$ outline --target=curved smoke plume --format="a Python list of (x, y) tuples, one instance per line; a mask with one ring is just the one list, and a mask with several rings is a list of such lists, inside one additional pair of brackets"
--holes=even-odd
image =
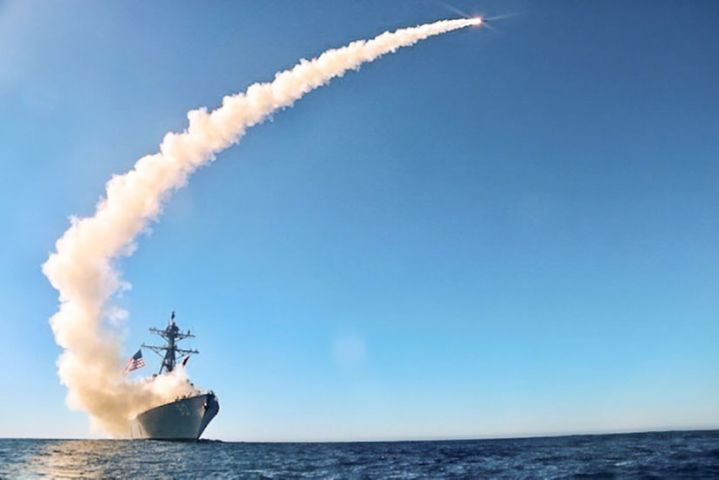
[(447, 20), (384, 33), (368, 41), (360, 40), (341, 48), (329, 50), (312, 60), (302, 60), (291, 69), (277, 73), (272, 82), (253, 84), (243, 93), (225, 97), (220, 107), (210, 112), (203, 108), (188, 112), (189, 127), (183, 133), (166, 133), (158, 153), (141, 157), (128, 173), (113, 176), (107, 183), (105, 196), (98, 203), (94, 215), (86, 218), (72, 218), (70, 226), (56, 243), (56, 250), (41, 268), (53, 287), (59, 291), (59, 310), (49, 319), (56, 341), (64, 350), (58, 361), (59, 378), (68, 388), (68, 403), (71, 408), (88, 411), (95, 426), (115, 436), (127, 436), (128, 420), (147, 408), (173, 400), (176, 396), (188, 393), (189, 385), (181, 368), (172, 374), (133, 382), (123, 376), (121, 344), (118, 334), (107, 322), (114, 311), (108, 302), (124, 286), (113, 264), (120, 257), (130, 255), (135, 247), (134, 240), (145, 227), (160, 214), (163, 203), (172, 191), (183, 186), (191, 173), (212, 160), (217, 153), (239, 141), (248, 128), (261, 122), (276, 110), (288, 107), (308, 92), (362, 64), (431, 36), (482, 23), (480, 19)]

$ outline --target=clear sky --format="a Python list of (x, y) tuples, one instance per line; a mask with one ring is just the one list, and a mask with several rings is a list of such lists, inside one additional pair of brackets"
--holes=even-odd
[[(0, 3), (0, 330), (1, 436), (80, 437), (90, 435), (85, 414), (67, 410), (54, 366), (59, 351), (46, 320), (57, 307), (57, 296), (39, 269), (72, 215), (90, 215), (110, 174), (126, 172), (138, 157), (155, 151), (165, 131), (184, 129), (187, 109), (218, 105), (223, 95), (238, 92), (307, 56), (388, 30), (466, 13), (513, 16), (491, 22), (492, 29), (471, 29), (433, 38), (350, 73), (249, 132), (242, 142), (202, 170), (168, 203), (164, 215), (121, 268), (133, 288), (118, 302), (130, 311), (125, 348), (129, 356), (175, 308), (179, 323), (199, 335), (191, 344), (202, 352), (189, 363), (192, 379), (218, 393), (222, 409), (205, 436), (230, 440), (327, 440), (474, 437), (719, 426), (719, 3), (712, 1), (402, 1), (47, 2), (8, 0)], [(149, 350), (147, 373), (159, 363)]]

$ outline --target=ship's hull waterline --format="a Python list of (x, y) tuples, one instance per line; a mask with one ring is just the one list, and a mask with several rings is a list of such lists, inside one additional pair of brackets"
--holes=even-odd
[(177, 440), (191, 441), (198, 440), (211, 420), (216, 416), (219, 410), (219, 403), (215, 395), (211, 392), (177, 400), (173, 402), (150, 409), (138, 415), (131, 423), (131, 438), (136, 439)]

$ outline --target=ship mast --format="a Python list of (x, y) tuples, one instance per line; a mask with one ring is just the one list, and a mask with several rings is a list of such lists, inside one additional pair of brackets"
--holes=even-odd
[(164, 358), (158, 374), (162, 374), (163, 370), (169, 373), (173, 371), (176, 365), (178, 354), (183, 355), (188, 355), (200, 353), (194, 349), (182, 349), (177, 347), (177, 342), (187, 338), (192, 338), (194, 337), (189, 330), (186, 332), (181, 332), (175, 321), (175, 312), (173, 311), (168, 322), (168, 326), (163, 330), (155, 328), (150, 328), (149, 331), (163, 338), (166, 342), (166, 346), (158, 346), (142, 344), (142, 348), (148, 348)]

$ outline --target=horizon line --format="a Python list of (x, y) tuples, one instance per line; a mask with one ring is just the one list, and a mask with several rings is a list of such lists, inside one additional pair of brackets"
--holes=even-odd
[[(511, 440), (591, 436), (632, 435), (637, 434), (668, 433), (719, 432), (719, 425), (711, 427), (661, 428), (646, 430), (606, 431), (595, 431), (568, 433), (527, 434), (478, 437), (468, 436), (425, 438), (388, 439), (340, 440), (227, 440), (208, 438), (200, 438), (194, 442), (240, 443), (257, 444), (332, 444), (355, 443), (378, 443), (429, 442), (474, 441)], [(0, 437), (0, 440), (35, 440), (52, 441), (57, 440), (72, 441), (155, 441), (181, 443), (194, 443), (192, 441), (186, 442), (167, 440), (145, 439), (115, 438), (43, 437)]]

